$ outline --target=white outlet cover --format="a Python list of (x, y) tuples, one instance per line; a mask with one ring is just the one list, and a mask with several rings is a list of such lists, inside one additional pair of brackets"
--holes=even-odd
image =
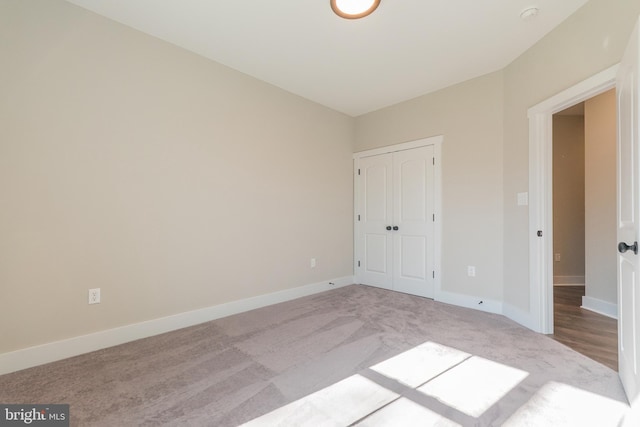
[(469, 277), (475, 277), (476, 273), (476, 269), (475, 266), (468, 266), (467, 273)]
[(96, 304), (100, 303), (101, 297), (100, 292), (100, 288), (96, 288), (92, 289), (89, 289), (88, 298), (88, 303), (91, 304)]

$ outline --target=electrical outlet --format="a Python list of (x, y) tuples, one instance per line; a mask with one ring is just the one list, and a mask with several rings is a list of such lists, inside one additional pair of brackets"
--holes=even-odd
[(100, 289), (101, 288), (95, 288), (93, 289), (89, 289), (88, 296), (88, 303), (91, 304), (99, 304), (101, 300)]
[(310, 266), (311, 268), (315, 268), (316, 266), (316, 258), (311, 258), (310, 262)]
[(467, 273), (469, 277), (475, 277), (476, 275), (476, 270), (475, 266), (468, 266), (467, 269)]
[(556, 253), (554, 256), (554, 260), (557, 262), (561, 261), (561, 255), (560, 253)]

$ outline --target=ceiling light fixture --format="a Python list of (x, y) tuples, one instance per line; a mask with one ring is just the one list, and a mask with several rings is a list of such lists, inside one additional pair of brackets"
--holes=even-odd
[(539, 14), (539, 9), (536, 7), (529, 7), (521, 12), (520, 17), (523, 21), (527, 21), (532, 19)]
[(330, 0), (331, 7), (336, 14), (341, 17), (347, 19), (358, 19), (367, 16), (376, 10), (381, 0)]

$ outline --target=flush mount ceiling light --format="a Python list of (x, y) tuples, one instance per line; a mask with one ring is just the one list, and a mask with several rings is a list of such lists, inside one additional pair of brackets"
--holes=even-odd
[(376, 10), (381, 0), (330, 0), (331, 7), (336, 14), (341, 17), (347, 19), (358, 19), (367, 16)]
[(539, 14), (539, 9), (536, 7), (529, 7), (521, 12), (520, 17), (522, 20), (527, 21), (532, 19)]

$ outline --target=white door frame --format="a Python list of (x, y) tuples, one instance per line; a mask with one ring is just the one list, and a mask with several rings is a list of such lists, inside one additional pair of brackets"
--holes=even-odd
[[(552, 171), (552, 115), (615, 87), (618, 64), (607, 69), (536, 105), (528, 110), (529, 124), (529, 264), (530, 308), (531, 318), (529, 327), (538, 332), (546, 334), (553, 333), (554, 328), (553, 319), (553, 200), (552, 186), (553, 182)], [(542, 236), (537, 236), (540, 231)]]
[(434, 283), (434, 299), (438, 301), (441, 290), (441, 279), (442, 273), (441, 262), (442, 240), (442, 145), (444, 138), (442, 135), (438, 135), (408, 142), (357, 152), (353, 154), (354, 164), (354, 219), (354, 277), (359, 284), (358, 269), (357, 263), (360, 248), (358, 246), (359, 225), (357, 209), (359, 205), (358, 176), (357, 172), (359, 159), (365, 157), (389, 153), (432, 145), (434, 148), (435, 163), (434, 168), (434, 211), (436, 220), (434, 226), (434, 246), (435, 250), (434, 259), (434, 268), (435, 272)]

